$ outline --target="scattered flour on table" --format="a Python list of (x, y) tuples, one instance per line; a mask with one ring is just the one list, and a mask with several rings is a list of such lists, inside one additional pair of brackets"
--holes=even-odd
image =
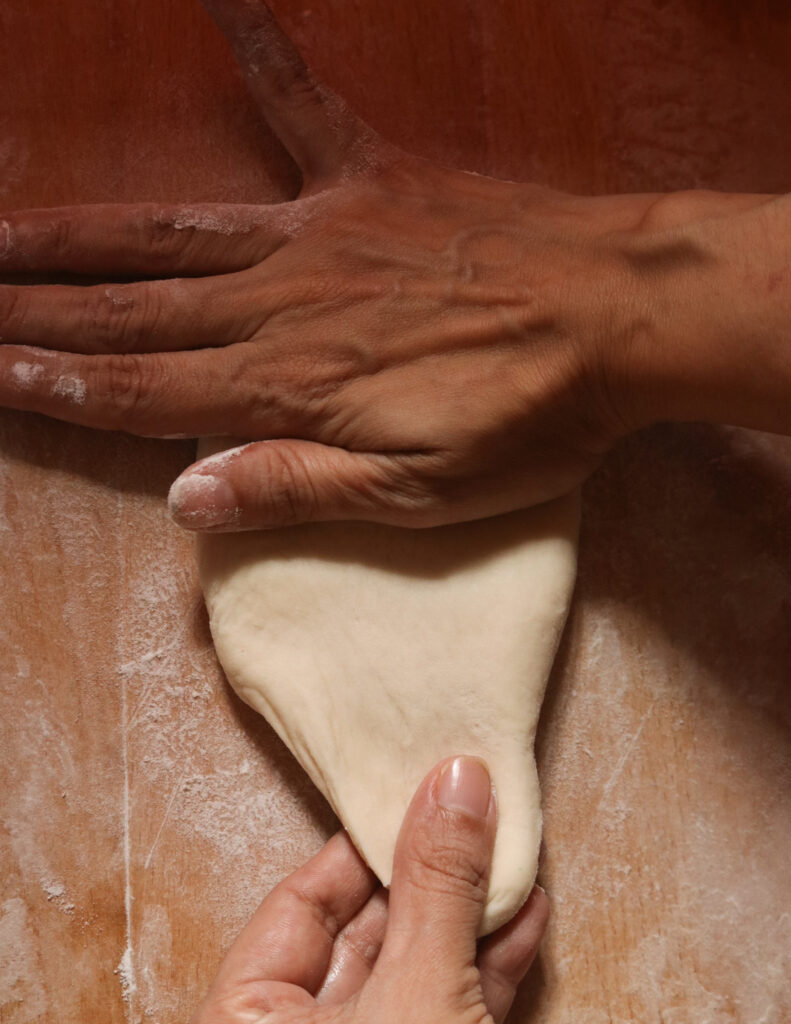
[[(204, 621), (191, 540), (168, 521), (163, 498), (169, 480), (162, 479), (156, 497), (89, 481), (59, 467), (86, 458), (83, 443), (78, 450), (59, 449), (42, 482), (41, 468), (22, 463), (0, 466), (0, 519), (11, 528), (0, 532), (2, 552), (28, 580), (21, 592), (44, 577), (61, 597), (53, 647), (51, 623), (31, 617), (23, 634), (15, 631), (15, 611), (0, 616), (0, 641), (6, 654), (0, 684), (12, 699), (16, 717), (0, 722), (0, 745), (15, 752), (16, 765), (0, 811), (13, 873), (8, 894), (24, 901), (11, 903), (3, 934), (24, 922), (46, 922), (45, 961), (26, 954), (24, 973), (8, 974), (17, 961), (4, 958), (0, 1004), (24, 989), (31, 1020), (45, 1012), (43, 983), (68, 985), (68, 968), (53, 955), (61, 928), (78, 931), (80, 948), (108, 931), (100, 908), (117, 904), (127, 933), (112, 962), (125, 1000), (127, 1022), (189, 1015), (185, 1000), (201, 996), (172, 984), (171, 933), (199, 930), (208, 918), (223, 947), (228, 945), (267, 890), (320, 846), (326, 832), (310, 810), (322, 806), (272, 732), (240, 704), (222, 680)], [(32, 494), (47, 535), (47, 545), (29, 545), (19, 560), (21, 498)], [(81, 964), (81, 986), (91, 986), (103, 965), (94, 959)], [(135, 442), (119, 438), (119, 465), (124, 466), (124, 445), (134, 452)], [(159, 893), (155, 912), (144, 893)], [(107, 855), (97, 863), (95, 838)], [(61, 1009), (69, 1014), (68, 993)]]
[(61, 881), (53, 880), (49, 882), (42, 882), (42, 888), (46, 895), (47, 901), (53, 903), (63, 912), (69, 914), (73, 914), (75, 910), (75, 904), (69, 900), (65, 885)]
[[(609, 1024), (607, 992), (627, 994), (636, 1019), (688, 1024), (692, 1006), (697, 1024), (782, 1024), (791, 959), (791, 911), (778, 904), (778, 893), (791, 893), (791, 868), (785, 855), (791, 836), (791, 818), (782, 780), (789, 773), (782, 740), (772, 741), (770, 724), (721, 692), (702, 667), (686, 660), (658, 631), (640, 630), (642, 650), (633, 648), (632, 611), (603, 605), (575, 610), (573, 669), (553, 711), (553, 730), (539, 768), (544, 782), (547, 859), (543, 873), (554, 909), (544, 953), (553, 968), (557, 1024)], [(611, 950), (591, 945), (604, 915), (613, 938)], [(654, 751), (667, 750), (676, 735), (679, 752), (670, 763), (656, 761)], [(643, 905), (646, 935), (634, 935), (630, 917)], [(748, 813), (745, 821), (734, 821), (728, 796), (732, 793)], [(579, 992), (579, 965), (583, 961), (593, 965), (587, 976), (588, 993)], [(712, 777), (721, 779), (722, 799), (711, 801)], [(657, 803), (672, 806), (656, 821)]]
[(14, 1020), (22, 1024), (43, 1019), (49, 1010), (47, 996), (41, 980), (40, 953), (33, 920), (24, 901), (19, 897), (6, 900), (0, 907), (0, 1011), (14, 1012)]
[[(205, 623), (202, 598), (196, 582), (192, 541), (168, 523), (162, 503), (128, 495), (118, 507), (124, 523), (147, 538), (132, 558), (119, 555), (120, 608), (116, 636), (116, 680), (107, 682), (123, 694), (122, 726), (128, 787), (127, 820), (121, 823), (128, 839), (129, 943), (119, 967), (127, 1001), (136, 1013), (177, 1012), (183, 994), (171, 990), (166, 969), (171, 920), (193, 906), (197, 925), (208, 916), (217, 924), (227, 945), (260, 900), (282, 876), (313, 853), (324, 837), (303, 798), (310, 785), (290, 782), (295, 767), (272, 732), (237, 701), (221, 677)], [(154, 875), (163, 879), (160, 890), (169, 894), (169, 902), (155, 911), (135, 901), (141, 885)], [(172, 864), (173, 852), (183, 849), (192, 873)]]
[[(113, 864), (99, 866), (122, 913), (129, 913), (129, 940), (113, 954), (130, 1022), (183, 1018), (184, 996), (170, 984), (170, 950), (179, 931), (211, 918), (228, 944), (265, 891), (321, 844), (325, 825), (309, 809), (320, 806), (273, 735), (236, 701), (223, 684), (203, 622), (190, 542), (166, 521), (161, 480), (157, 497), (105, 488), (49, 467), (43, 492), (39, 475), (15, 464), (13, 481), (0, 479), (0, 512), (14, 529), (0, 531), (4, 555), (34, 582), (44, 574), (79, 580), (79, 586), (64, 589), (60, 616), (71, 645), (62, 653), (77, 695), (68, 717), (52, 704), (56, 670), (14, 641), (12, 608), (0, 620), (0, 640), (6, 653), (3, 682), (14, 697), (14, 722), (0, 723), (0, 738), (10, 749), (28, 751), (15, 772), (2, 819), (19, 879), (31, 880), (24, 898), (14, 895), (0, 906), (0, 1004), (8, 1001), (21, 1024), (49, 1013), (43, 979), (51, 977), (53, 953), (33, 928), (42, 907), (89, 945), (102, 921), (91, 914), (88, 896), (96, 868), (90, 845), (91, 828), (118, 836)], [(774, 734), (780, 728), (748, 694), (773, 667), (757, 655), (743, 692), (728, 693), (716, 682), (722, 668), (701, 666), (651, 620), (636, 624), (634, 610), (584, 594), (573, 617), (568, 666), (549, 705), (551, 729), (541, 760), (547, 828), (547, 861), (543, 870), (554, 908), (543, 959), (551, 967), (552, 1000), (571, 999), (581, 960), (593, 965), (586, 1000), (558, 1008), (554, 1024), (608, 1022), (597, 996), (619, 986), (644, 1019), (688, 1024), (690, 1004), (697, 1024), (780, 1024), (791, 963), (791, 910), (777, 894), (790, 891), (787, 742)], [(748, 564), (757, 569), (717, 597), (720, 608), (738, 600), (741, 629), (757, 652), (772, 647), (771, 590), (780, 616), (789, 596), (787, 579), (757, 554)], [(51, 543), (19, 555), (14, 505), (33, 492)], [(100, 710), (111, 717), (86, 760), (77, 760), (73, 730)], [(728, 821), (726, 799), (714, 806), (704, 799), (711, 776), (737, 797), (744, 821)], [(677, 830), (658, 834), (648, 796), (676, 804)], [(111, 656), (97, 673), (94, 634), (112, 624)], [(672, 764), (650, 762), (659, 734), (678, 738)], [(64, 859), (56, 861), (49, 829), (53, 815), (63, 815)], [(600, 935), (603, 912), (614, 949), (592, 948), (591, 935)], [(717, 991), (701, 989), (701, 977), (738, 997), (726, 1011)], [(112, 755), (105, 776), (94, 777), (100, 754), (109, 743)], [(115, 883), (127, 857), (129, 903)], [(120, 744), (124, 732), (127, 799), (122, 799)], [(783, 467), (772, 448), (763, 461), (776, 475)], [(651, 930), (633, 934), (642, 906)], [(145, 902), (156, 874), (157, 903)], [(97, 965), (85, 962), (85, 985)], [(64, 466), (79, 454), (65, 450)], [(73, 915), (58, 913), (73, 902)], [(183, 918), (194, 905), (194, 922)]]
[(135, 976), (135, 966), (133, 960), (133, 951), (131, 945), (128, 945), (123, 954), (119, 963), (113, 972), (119, 977), (122, 990), (123, 997), (125, 1001), (130, 1002), (137, 992), (137, 986)]

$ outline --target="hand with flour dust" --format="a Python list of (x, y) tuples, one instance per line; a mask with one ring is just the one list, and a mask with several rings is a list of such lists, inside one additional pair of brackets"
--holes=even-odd
[[(480, 518), (548, 500), (579, 485), (617, 437), (658, 418), (720, 418), (775, 430), (786, 425), (787, 380), (770, 354), (756, 356), (757, 337), (776, 343), (777, 320), (762, 306), (741, 318), (720, 297), (737, 295), (786, 267), (784, 247), (766, 240), (789, 215), (766, 197), (699, 194), (582, 197), (454, 170), (408, 155), (382, 139), (312, 75), (261, 0), (203, 0), (234, 49), (263, 113), (302, 170), (300, 197), (283, 204), (165, 208), (154, 204), (17, 211), (0, 220), (0, 287), (0, 403), (90, 426), (158, 437), (219, 435), (240, 441), (233, 454), (202, 460), (181, 475), (170, 493), (175, 520), (192, 529), (234, 530), (326, 519), (366, 519), (408, 527)], [(13, 284), (14, 275), (63, 273), (146, 280), (91, 286)], [(759, 274), (744, 259), (760, 251)], [(745, 323), (753, 346), (744, 354)]]
[(266, 1020), (268, 1024), (401, 1024), (501, 1024), (510, 1008), (517, 986), (535, 957), (548, 918), (548, 902), (543, 891), (535, 887), (523, 909), (502, 929), (476, 944), (476, 935), (484, 905), (497, 811), (485, 765), (476, 759), (460, 757), (443, 762), (423, 781), (408, 810), (399, 836), (389, 897), (359, 857), (345, 833), (336, 834), (309, 863), (285, 880), (264, 900), (227, 955), (192, 1024), (249, 1024)]

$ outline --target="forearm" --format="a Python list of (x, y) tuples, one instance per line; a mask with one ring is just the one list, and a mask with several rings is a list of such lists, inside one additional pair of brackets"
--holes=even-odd
[(619, 365), (619, 387), (624, 395), (626, 421), (637, 427), (661, 420), (717, 422), (791, 434), (791, 196), (733, 196), (708, 193), (681, 193), (662, 200), (652, 223), (640, 231), (633, 258), (635, 272), (642, 279), (645, 309), (640, 328)]

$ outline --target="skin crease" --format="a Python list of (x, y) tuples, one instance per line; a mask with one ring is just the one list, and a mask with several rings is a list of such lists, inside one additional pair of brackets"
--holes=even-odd
[[(204, 4), (228, 37), (262, 111), (304, 174), (300, 198), (279, 206), (108, 206), (8, 212), (0, 221), (0, 275), (82, 274), (150, 280), (109, 286), (0, 285), (0, 404), (90, 426), (158, 437), (220, 435), (250, 442), (236, 458), (205, 467), (210, 486), (189, 486), (189, 469), (170, 495), (173, 515), (185, 528), (246, 529), (330, 519), (367, 519), (415, 528), (487, 516), (555, 498), (582, 483), (616, 439), (657, 419), (705, 419), (780, 431), (790, 431), (789, 197), (692, 194), (573, 197), (539, 185), (504, 182), (432, 164), (387, 144), (310, 74), (262, 2), (206, 0)], [(269, 896), (229, 954), (194, 1024), (337, 1020), (457, 1024), (501, 1021), (538, 945), (547, 915), (546, 898), (537, 890), (514, 920), (476, 949), (475, 940), (494, 828), (494, 810), (483, 821), (438, 807), (434, 775), (421, 788), (405, 821), (389, 905), (343, 835)]]

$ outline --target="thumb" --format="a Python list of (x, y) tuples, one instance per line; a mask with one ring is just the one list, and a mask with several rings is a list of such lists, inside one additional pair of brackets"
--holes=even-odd
[(180, 526), (192, 530), (233, 531), (272, 528), (313, 521), (366, 519), (400, 525), (409, 502), (399, 491), (397, 480), (406, 478), (399, 456), (371, 453), (359, 453), (308, 441), (288, 439), (250, 443), (211, 455), (192, 465), (179, 476), (171, 487), (168, 502), (171, 515)]
[(460, 980), (466, 977), (476, 958), (476, 939), (485, 903), (496, 824), (496, 807), (489, 774), (484, 761), (469, 757), (458, 757), (442, 762), (422, 783), (407, 812), (396, 847), (390, 894), (388, 928), (381, 956), (383, 967), (392, 960), (413, 965), (410, 969), (429, 972), (433, 991), (440, 985), (446, 996), (458, 991)]

